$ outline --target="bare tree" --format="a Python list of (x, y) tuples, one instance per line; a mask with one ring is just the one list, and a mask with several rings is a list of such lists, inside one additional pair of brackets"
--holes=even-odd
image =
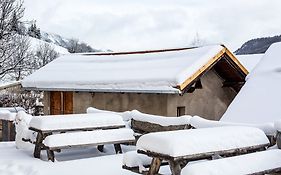
[(12, 72), (17, 72), (17, 76), (14, 77), (19, 80), (22, 76), (21, 74), (25, 64), (29, 54), (28, 51), (29, 44), (27, 38), (19, 35), (14, 30), (15, 22), (20, 20), (22, 18), (24, 11), (23, 5), (23, 1), (13, 0), (1, 0), (0, 3), (0, 78), (4, 77), (8, 74)]
[(55, 51), (55, 49), (51, 46), (49, 45), (51, 44), (43, 43), (45, 44), (41, 44), (37, 50), (35, 54), (36, 57), (35, 64), (34, 68), (38, 69), (52, 61), (59, 56), (59, 53)]

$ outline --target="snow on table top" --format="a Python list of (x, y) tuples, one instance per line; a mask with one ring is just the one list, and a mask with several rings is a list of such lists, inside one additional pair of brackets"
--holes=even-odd
[(181, 175), (215, 175), (238, 175), (251, 174), (253, 173), (271, 169), (280, 168), (281, 166), (281, 150), (275, 149), (259, 152), (232, 157), (224, 158), (210, 161), (206, 161), (192, 164), (186, 164), (188, 165), (181, 170)]
[(88, 113), (105, 113), (114, 114), (122, 116), (123, 120), (126, 121), (130, 120), (131, 118), (131, 111), (119, 112), (111, 111), (107, 110), (103, 110), (92, 107), (88, 107), (86, 111)]
[(268, 144), (269, 141), (263, 131), (257, 128), (236, 126), (226, 126), (222, 127), (184, 130), (172, 131), (155, 133), (151, 133), (141, 136), (137, 142), (137, 149), (159, 153), (172, 156), (173, 157), (198, 154), (203, 153), (220, 151), (259, 145)]
[(252, 124), (246, 123), (239, 123), (229, 122), (217, 121), (209, 120), (202, 118), (198, 116), (195, 116), (191, 118), (190, 121), (191, 126), (192, 126), (196, 128), (207, 128), (212, 127), (229, 126), (244, 126), (255, 127), (260, 129), (264, 131), (266, 135), (275, 135), (276, 133), (276, 129), (273, 124), (273, 123)]
[(77, 114), (61, 115), (39, 116), (37, 116), (33, 117), (30, 123), (30, 127), (31, 127), (42, 130), (42, 131), (55, 130), (75, 129), (88, 128), (100, 127), (115, 126), (125, 125), (123, 120), (121, 116), (113, 114), (97, 113), (93, 114)]
[(254, 69), (249, 75), (245, 84), (240, 91), (228, 108), (227, 110), (221, 119), (221, 121), (229, 122), (259, 124), (271, 122), (272, 123), (277, 120), (280, 119), (281, 113), (280, 101), (281, 97), (281, 58), (281, 43), (276, 43), (271, 45), (261, 60)]
[(50, 63), (24, 79), (22, 82), (23, 87), (27, 88), (50, 89), (67, 89), (104, 92), (104, 91), (125, 92), (147, 92), (170, 93), (179, 93), (179, 89), (173, 88), (181, 84), (192, 75), (200, 68), (221, 51), (223, 47), (219, 45), (212, 45), (203, 47), (178, 51), (170, 51), (154, 53), (138, 54), (106, 55), (81, 55), (75, 54), (62, 56), (58, 58)]
[(249, 54), (245, 55), (235, 55), (237, 58), (248, 71), (251, 72), (261, 59), (264, 55), (265, 54)]
[(142, 113), (136, 110), (134, 110), (130, 113), (132, 113), (132, 118), (135, 120), (141, 121), (148, 122), (161, 125), (162, 126), (182, 125), (188, 125), (190, 120), (191, 116), (185, 115), (186, 116), (177, 117), (173, 117), (161, 116), (148, 114)]
[(91, 131), (85, 131), (68, 133), (56, 134), (48, 136), (44, 139), (43, 143), (45, 146), (52, 147), (58, 147), (72, 145), (94, 144), (98, 143), (102, 143), (118, 141), (124, 141), (135, 140), (134, 133), (132, 129), (124, 128), (120, 128), (122, 129), (99, 130)]
[(0, 109), (0, 120), (14, 121), (16, 116), (16, 113), (12, 113), (8, 110), (4, 109)]

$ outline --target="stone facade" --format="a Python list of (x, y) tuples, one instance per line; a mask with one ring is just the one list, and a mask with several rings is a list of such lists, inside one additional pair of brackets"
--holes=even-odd
[[(201, 77), (202, 89), (197, 89), (192, 93), (186, 93), (182, 95), (176, 94), (159, 94), (137, 93), (111, 93), (89, 92), (73, 92), (73, 113), (85, 113), (87, 108), (91, 106), (96, 108), (115, 111), (123, 111), (136, 109), (142, 112), (151, 114), (169, 116), (177, 116), (179, 106), (183, 108), (185, 114), (196, 115), (209, 119), (219, 120), (229, 105), (237, 94), (232, 88), (226, 87), (222, 87), (223, 80), (218, 76), (214, 70), (211, 70)], [(50, 114), (50, 92), (45, 92), (44, 100), (45, 110), (45, 114)]]

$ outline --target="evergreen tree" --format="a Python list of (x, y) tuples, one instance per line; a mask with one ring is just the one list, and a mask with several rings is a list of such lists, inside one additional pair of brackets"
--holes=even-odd
[(35, 38), (41, 39), (41, 33), (39, 28), (37, 28), (35, 21), (34, 24), (33, 22), (29, 28), (28, 27), (28, 32), (27, 33), (30, 37), (34, 37)]

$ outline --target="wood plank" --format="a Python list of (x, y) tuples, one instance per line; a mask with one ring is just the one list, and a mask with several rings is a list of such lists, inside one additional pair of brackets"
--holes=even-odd
[(173, 161), (169, 161), (170, 171), (171, 169), (172, 175), (180, 175), (181, 171), (180, 163), (178, 162)]
[(50, 114), (53, 115), (57, 115), (62, 114), (62, 101), (61, 92), (57, 91), (53, 91), (51, 92), (50, 93)]
[(239, 155), (239, 154), (243, 154), (248, 152), (257, 151), (263, 150), (271, 144), (260, 144), (262, 145), (257, 145), (248, 147), (244, 147), (233, 149), (225, 150), (210, 152), (202, 153), (198, 154), (194, 154), (186, 155), (175, 157), (172, 156), (159, 153), (151, 152), (152, 151), (137, 150), (138, 153), (148, 155), (146, 156), (152, 157), (156, 157), (160, 158), (164, 160), (179, 161), (188, 160), (186, 161), (191, 161), (203, 159), (207, 159), (213, 156), (213, 155), (230, 156), (234, 154)]
[(223, 56), (224, 53), (225, 55), (226, 49), (227, 48), (224, 48), (212, 58), (204, 65), (200, 68), (191, 76), (180, 85), (178, 87), (181, 91), (183, 90), (189, 85), (197, 78), (207, 69), (210, 67)]
[(63, 92), (63, 113), (66, 114), (73, 114), (73, 92)]
[(45, 133), (49, 134), (47, 133), (58, 132), (63, 132), (78, 131), (86, 131), (99, 130), (116, 129), (125, 128), (125, 125), (117, 125), (113, 126), (109, 126), (97, 127), (81, 128), (74, 128), (76, 129), (69, 128), (65, 129), (49, 130), (41, 130), (33, 127), (29, 127), (29, 131), (30, 130), (37, 132)]
[(45, 146), (46, 149), (52, 150), (56, 151), (55, 150), (63, 149), (78, 148), (92, 146), (104, 145), (109, 144), (121, 144), (126, 143), (135, 142), (135, 140), (118, 140), (120, 141), (106, 142), (100, 142), (94, 143), (84, 144), (72, 145), (68, 145), (56, 147), (51, 147)]
[(34, 154), (33, 154), (35, 158), (39, 158), (40, 160), (41, 154), (42, 143), (44, 138), (43, 139), (43, 135), (40, 131), (39, 133), (38, 131), (35, 145)]

